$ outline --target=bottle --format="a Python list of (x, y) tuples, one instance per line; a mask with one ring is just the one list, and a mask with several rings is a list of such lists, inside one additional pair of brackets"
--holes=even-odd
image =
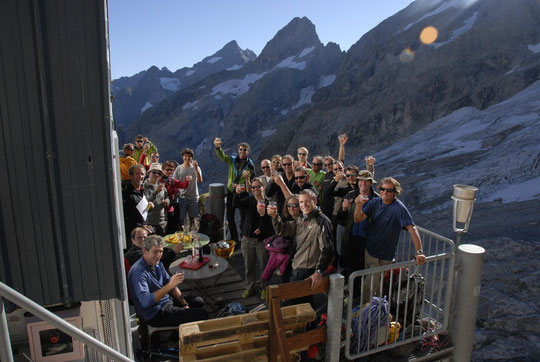
[(201, 262), (203, 261), (203, 257), (202, 246), (200, 243), (199, 238), (195, 235), (193, 235), (192, 238), (192, 251), (194, 254), (193, 258), (199, 262)]

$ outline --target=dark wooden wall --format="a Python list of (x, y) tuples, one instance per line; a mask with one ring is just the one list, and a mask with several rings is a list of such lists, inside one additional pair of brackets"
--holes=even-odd
[(0, 280), (43, 305), (61, 303), (68, 305), (78, 301), (117, 298), (124, 299), (120, 276), (123, 271), (118, 243), (113, 184), (107, 43), (106, 2), (97, 0), (0, 0), (0, 170)]

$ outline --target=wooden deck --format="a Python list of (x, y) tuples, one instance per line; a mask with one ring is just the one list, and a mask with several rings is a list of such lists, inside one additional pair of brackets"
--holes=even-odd
[[(228, 303), (238, 302), (245, 306), (248, 312), (256, 308), (260, 308), (267, 309), (265, 302), (259, 298), (260, 294), (255, 295), (244, 299), (242, 295), (245, 289), (245, 284), (243, 280), (243, 275), (244, 270), (243, 263), (243, 259), (241, 251), (237, 250), (232, 257), (228, 259), (229, 264), (227, 270), (222, 273), (216, 281), (215, 278), (205, 280), (201, 283), (209, 288), (215, 282), (216, 284), (212, 289), (210, 295), (215, 300), (219, 298), (224, 299)], [(183, 282), (180, 287), (183, 293), (190, 295), (191, 289), (188, 283)], [(215, 316), (216, 312), (207, 307), (205, 307), (209, 313), (211, 318)], [(280, 277), (276, 277), (271, 281), (275, 284), (280, 282)]]

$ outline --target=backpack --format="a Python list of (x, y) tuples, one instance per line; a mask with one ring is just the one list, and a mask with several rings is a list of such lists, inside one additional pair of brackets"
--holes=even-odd
[[(404, 325), (405, 317), (407, 325), (413, 324), (418, 318), (424, 296), (425, 282), (422, 274), (412, 274), (408, 268), (395, 268), (395, 269), (386, 271), (384, 278), (384, 292), (390, 299), (390, 312), (398, 322)], [(390, 285), (390, 271), (393, 275), (392, 280), (392, 285)], [(401, 269), (401, 289), (399, 283), (400, 279), (399, 275)]]

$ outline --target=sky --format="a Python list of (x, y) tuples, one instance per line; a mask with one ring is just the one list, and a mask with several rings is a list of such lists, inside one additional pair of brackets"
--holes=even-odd
[(295, 17), (308, 17), (314, 25), (322, 43), (333, 42), (339, 44), (342, 50), (348, 50), (365, 33), (390, 16), (409, 5), (413, 0), (339, 0), (335, 1), (323, 0), (109, 0), (109, 30), (112, 79), (133, 75), (154, 65), (160, 68), (165, 67), (172, 71), (185, 67), (190, 67), (204, 58), (215, 53), (231, 40), (236, 40), (242, 49), (249, 48), (258, 55), (275, 34)]

